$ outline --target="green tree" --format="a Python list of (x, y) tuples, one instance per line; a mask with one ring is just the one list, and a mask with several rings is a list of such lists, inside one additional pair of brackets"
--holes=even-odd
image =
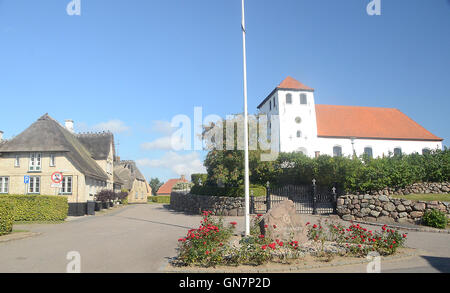
[(150, 182), (149, 183), (149, 184), (152, 189), (152, 194), (155, 195), (156, 195), (156, 193), (159, 189), (164, 183), (159, 180), (159, 178), (151, 178)]

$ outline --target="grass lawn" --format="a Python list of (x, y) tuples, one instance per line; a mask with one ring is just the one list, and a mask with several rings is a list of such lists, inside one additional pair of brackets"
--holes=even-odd
[(397, 198), (413, 200), (420, 201), (443, 201), (450, 202), (450, 194), (411, 194), (409, 195), (393, 195), (392, 198)]

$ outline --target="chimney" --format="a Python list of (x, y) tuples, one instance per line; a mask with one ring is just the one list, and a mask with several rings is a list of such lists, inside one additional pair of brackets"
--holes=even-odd
[(69, 131), (73, 133), (74, 131), (74, 121), (72, 120), (65, 120), (65, 128)]
[(181, 180), (184, 181), (185, 181), (185, 175), (181, 175)]
[(2, 141), (3, 137), (3, 133), (5, 132), (1, 131), (0, 132), (0, 141)]

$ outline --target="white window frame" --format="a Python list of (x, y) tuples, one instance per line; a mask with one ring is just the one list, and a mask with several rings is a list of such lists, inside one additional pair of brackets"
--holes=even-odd
[(286, 104), (292, 104), (292, 94), (288, 93), (287, 95), (286, 93)]
[[(73, 176), (63, 176), (63, 181), (61, 182), (62, 186), (62, 187), (60, 190), (60, 194), (65, 195), (71, 195), (73, 191)], [(70, 192), (66, 191), (70, 188)], [(70, 185), (69, 183), (70, 181)]]
[(56, 161), (55, 154), (50, 154), (50, 161), (49, 166), (51, 167), (55, 167), (56, 165)]
[[(41, 180), (40, 181), (41, 177), (39, 176), (30, 176), (30, 180), (28, 186), (28, 194), (40, 194)], [(38, 188), (36, 188), (36, 183), (38, 183)]]
[[(308, 103), (308, 99), (306, 94), (305, 93), (301, 93), (300, 96), (300, 104), (303, 105), (307, 105)], [(305, 103), (302, 103), (303, 100), (301, 99), (304, 98)]]
[[(333, 146), (333, 157), (342, 157), (343, 155), (343, 153), (342, 146), (338, 145), (334, 145), (336, 146)], [(335, 148), (339, 148), (340, 150), (340, 154), (336, 155), (335, 152)]]
[(41, 172), (42, 168), (42, 154), (40, 153), (31, 153), (30, 156), (29, 167), (29, 171), (34, 172)]
[(10, 181), (8, 176), (1, 176), (0, 179), (0, 194), (8, 194), (9, 192), (9, 183)]
[(14, 167), (20, 167), (20, 155), (15, 155)]

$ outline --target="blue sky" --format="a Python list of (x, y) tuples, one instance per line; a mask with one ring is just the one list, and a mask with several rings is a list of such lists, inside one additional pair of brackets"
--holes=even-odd
[[(1, 103), (0, 128), (7, 138), (18, 134), (47, 111), (56, 120), (74, 119), (77, 131), (113, 130), (119, 143), (118, 151), (121, 158), (137, 160), (146, 176), (166, 180), (186, 170), (200, 171), (204, 152), (189, 151), (174, 153), (164, 149), (161, 139), (168, 135), (167, 122), (180, 113), (193, 117), (194, 106), (202, 106), (204, 115), (215, 114), (223, 116), (242, 111), (242, 38), (240, 28), (240, 0), (167, 0), (161, 1), (139, 0), (81, 0), (81, 16), (67, 16), (66, 7), (70, 0), (0, 0), (0, 97)], [(370, 0), (246, 0), (249, 103), (249, 112), (256, 112), (256, 107), (266, 95), (288, 75), (316, 89), (315, 98), (318, 104), (354, 105), (398, 108), (433, 133), (445, 139), (444, 144), (449, 146), (450, 128), (450, 0), (382, 0), (382, 16), (367, 16), (366, 7)]]

